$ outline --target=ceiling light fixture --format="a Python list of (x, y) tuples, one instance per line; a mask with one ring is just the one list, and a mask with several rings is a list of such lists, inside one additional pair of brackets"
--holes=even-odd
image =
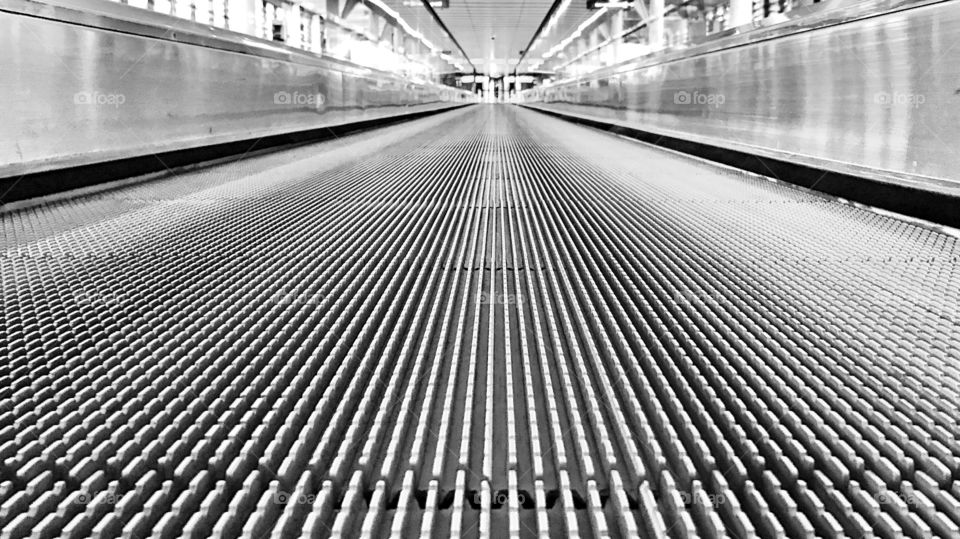
[(549, 33), (556, 24), (559, 19), (570, 5), (572, 0), (555, 0), (544, 18), (532, 37), (530, 42), (521, 55), (517, 63), (514, 67), (514, 71), (524, 59), (529, 51), (533, 50), (540, 42), (545, 34)]
[(587, 0), (587, 9), (592, 10), (599, 9), (604, 7), (611, 8), (625, 8), (629, 7), (633, 4), (633, 0)]
[[(449, 0), (429, 0), (429, 5), (436, 9), (444, 9), (449, 8)], [(420, 0), (403, 0), (402, 5), (406, 7), (422, 7), (424, 3)]]
[(578, 27), (572, 34), (542, 55), (542, 59), (547, 59), (555, 55), (564, 49), (574, 40), (581, 36), (584, 31), (595, 23), (601, 17), (607, 12), (609, 8), (604, 7), (578, 26)]

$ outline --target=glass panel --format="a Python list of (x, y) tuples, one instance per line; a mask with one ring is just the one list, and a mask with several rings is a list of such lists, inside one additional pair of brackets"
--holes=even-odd
[(816, 4), (819, 0), (637, 0), (616, 2), (605, 6), (599, 3), (597, 9), (578, 8), (567, 5), (548, 25), (548, 31), (539, 39), (528, 55), (526, 68), (531, 71), (555, 72), (558, 79), (576, 77), (604, 67), (611, 66), (665, 49), (676, 49), (696, 45), (732, 31), (739, 26), (751, 27), (757, 24), (774, 24), (788, 18), (785, 14), (797, 8)]
[(153, 6), (153, 10), (159, 13), (171, 14), (173, 7), (170, 0), (154, 0)]
[[(463, 70), (468, 61), (459, 55), (459, 51), (443, 51), (424, 37), (425, 26), (436, 25), (431, 17), (417, 18), (417, 31), (381, 0), (371, 0), (356, 5), (345, 20), (326, 12), (326, 0), (295, 2), (284, 0), (128, 0), (132, 6), (249, 34), (262, 39), (277, 41), (322, 55), (328, 55), (378, 69), (392, 71), (416, 79), (439, 81), (442, 73)], [(433, 29), (432, 35), (437, 35), (438, 27)]]
[(226, 28), (227, 25), (225, 17), (228, 0), (211, 0), (212, 12), (212, 24), (221, 28)]

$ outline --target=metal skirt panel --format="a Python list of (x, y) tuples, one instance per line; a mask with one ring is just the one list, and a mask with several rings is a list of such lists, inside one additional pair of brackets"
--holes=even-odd
[(950, 60), (960, 27), (960, 3), (944, 2), (873, 16), (841, 18), (810, 28), (804, 27), (756, 42), (733, 35), (727, 48), (721, 43), (685, 59), (678, 51), (662, 62), (640, 61), (605, 70), (600, 74), (528, 92), (525, 99), (534, 105), (660, 134), (816, 167), (956, 195), (960, 192), (960, 156), (955, 143), (960, 137), (960, 64)]
[(316, 58), (299, 61), (299, 56), (281, 59), (178, 42), (176, 27), (169, 28), (157, 38), (0, 11), (0, 73), (0, 96), (4, 107), (0, 130), (0, 178), (55, 169), (375, 119), (442, 108), (467, 101), (469, 94), (449, 87), (408, 81), (394, 75)]

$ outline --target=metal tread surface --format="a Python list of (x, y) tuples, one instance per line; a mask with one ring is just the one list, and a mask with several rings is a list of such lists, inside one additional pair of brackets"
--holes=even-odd
[(3, 536), (194, 537), (476, 536), (551, 537), (960, 537), (960, 387), (956, 237), (759, 178), (711, 166), (512, 106), (475, 106), (355, 136), (2, 214), (3, 337), (0, 342), (0, 528)]

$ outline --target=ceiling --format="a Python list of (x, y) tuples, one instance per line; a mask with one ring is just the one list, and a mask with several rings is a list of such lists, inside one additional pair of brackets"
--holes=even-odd
[[(527, 46), (553, 4), (555, 0), (449, 0), (449, 7), (435, 11), (462, 47), (478, 71), (494, 75), (513, 71), (521, 51)], [(557, 42), (569, 35), (579, 24), (590, 16), (585, 0), (563, 0), (557, 21), (535, 49), (531, 50), (520, 67), (521, 71)], [(434, 22), (429, 12), (421, 5), (411, 6), (403, 4), (419, 3), (401, 0), (383, 0), (387, 5), (396, 11), (414, 28), (418, 30), (434, 43), (458, 55), (458, 50), (449, 38)]]
[(551, 23), (545, 28), (540, 37), (525, 57), (521, 69), (528, 68), (542, 58), (543, 54), (550, 50), (553, 46), (567, 38), (576, 31), (579, 26), (597, 13), (597, 11), (587, 9), (585, 0), (568, 0), (561, 3)]

